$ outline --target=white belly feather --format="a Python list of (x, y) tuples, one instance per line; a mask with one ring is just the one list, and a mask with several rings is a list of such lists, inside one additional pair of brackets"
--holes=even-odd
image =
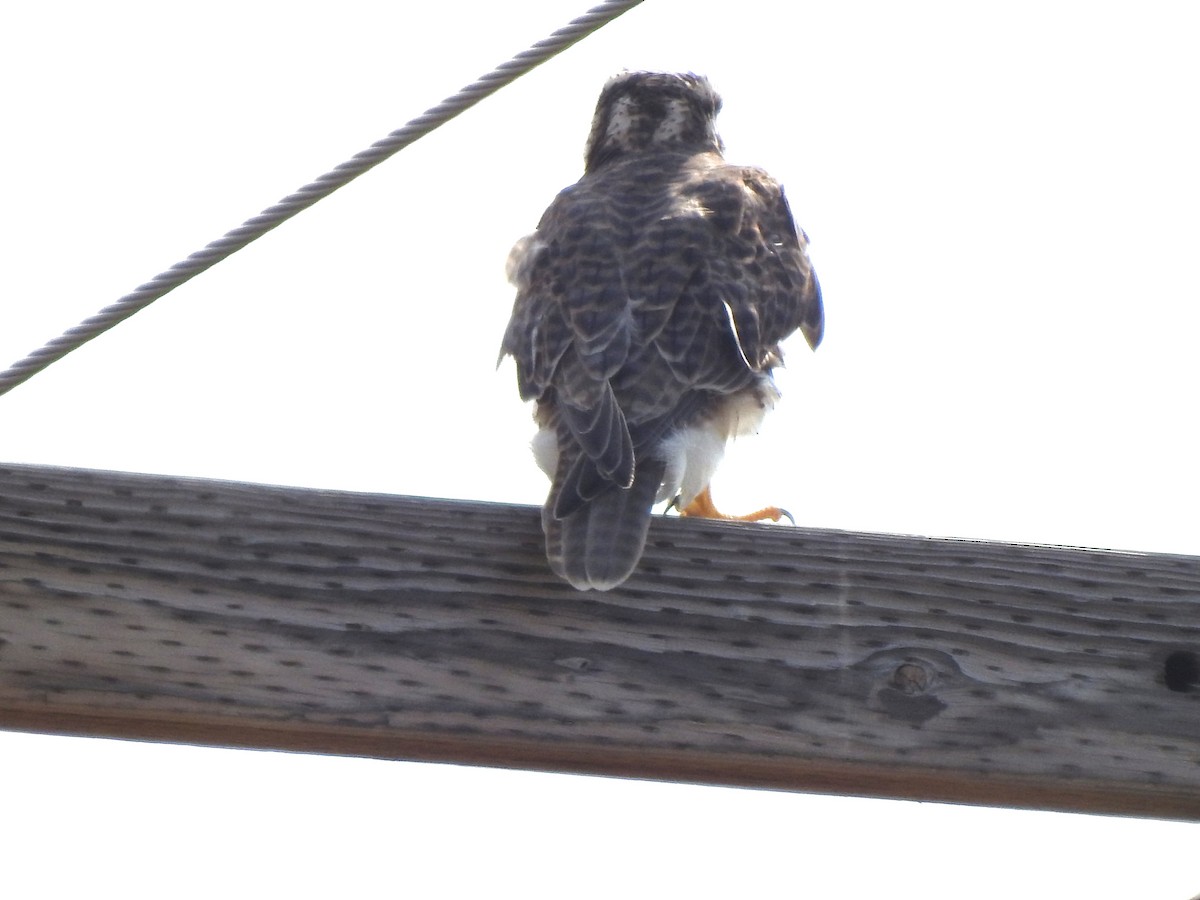
[[(679, 509), (687, 507), (710, 482), (723, 457), (728, 439), (757, 432), (766, 413), (779, 398), (779, 393), (770, 375), (762, 375), (756, 384), (737, 393), (724, 398), (696, 422), (671, 432), (659, 445), (657, 455), (667, 462), (663, 482), (657, 493), (656, 502), (665, 502), (677, 497)], [(537, 464), (549, 478), (553, 479), (559, 455), (554, 428), (541, 428), (530, 443)]]
[(656, 498), (659, 502), (677, 498), (678, 509), (686, 508), (710, 483), (722, 459), (729, 439), (757, 432), (766, 413), (779, 398), (779, 392), (769, 375), (763, 375), (754, 386), (726, 398), (699, 420), (670, 434), (659, 447), (659, 454), (667, 463), (663, 483)]

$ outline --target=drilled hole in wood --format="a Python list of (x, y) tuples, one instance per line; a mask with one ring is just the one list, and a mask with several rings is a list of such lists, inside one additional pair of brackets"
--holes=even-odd
[(1177, 692), (1185, 692), (1190, 691), (1200, 686), (1200, 655), (1186, 651), (1178, 651), (1172, 653), (1166, 658), (1164, 666), (1164, 680), (1169, 690)]

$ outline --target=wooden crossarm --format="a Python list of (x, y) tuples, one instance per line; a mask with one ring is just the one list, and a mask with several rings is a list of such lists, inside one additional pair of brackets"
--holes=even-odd
[(643, 564), (625, 586), (608, 593), (580, 593), (555, 580), (546, 567), (536, 508), (324, 491), (20, 465), (0, 465), (0, 728), (383, 757), (1034, 808), (1200, 819), (1200, 559), (661, 518), (653, 523)]

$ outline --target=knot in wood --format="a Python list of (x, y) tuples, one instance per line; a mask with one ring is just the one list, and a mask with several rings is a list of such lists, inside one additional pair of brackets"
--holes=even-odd
[(931, 673), (927, 671), (925, 667), (913, 662), (907, 662), (898, 666), (893, 672), (889, 682), (890, 686), (907, 695), (913, 695), (925, 692), (930, 686), (932, 679)]
[(895, 648), (874, 654), (866, 663), (874, 672), (873, 686), (867, 699), (868, 706), (889, 716), (918, 726), (941, 714), (947, 707), (947, 703), (938, 697), (938, 692), (948, 681), (952, 682), (959, 673), (957, 665), (949, 655), (925, 648)]

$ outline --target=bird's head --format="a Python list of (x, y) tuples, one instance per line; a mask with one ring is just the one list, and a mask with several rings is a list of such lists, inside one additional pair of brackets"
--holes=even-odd
[(689, 73), (626, 72), (610, 78), (599, 97), (585, 154), (585, 170), (591, 172), (610, 161), (630, 153), (669, 149), (722, 152), (723, 145), (716, 131), (715, 118), (721, 107), (721, 100), (705, 77)]

